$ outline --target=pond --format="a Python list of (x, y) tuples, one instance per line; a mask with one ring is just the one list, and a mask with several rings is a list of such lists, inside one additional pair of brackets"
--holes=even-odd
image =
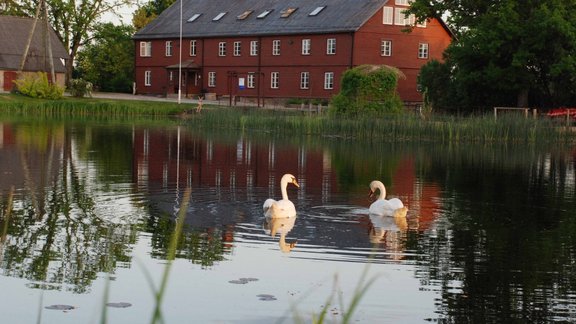
[[(576, 149), (559, 147), (479, 146), (460, 144), (359, 143), (349, 140), (258, 133), (250, 134), (219, 130), (203, 131), (192, 125), (155, 127), (123, 123), (19, 122), (0, 123), (0, 288), (0, 313), (12, 323), (129, 323), (150, 323), (157, 303), (155, 297), (167, 273), (161, 304), (161, 318), (167, 323), (309, 323), (326, 311), (325, 322), (341, 322), (344, 315), (355, 323), (490, 322), (576, 321)], [(370, 181), (382, 180), (389, 196), (400, 198), (409, 209), (405, 221), (368, 215)], [(288, 186), (288, 196), (296, 205), (297, 217), (290, 220), (266, 221), (261, 204), (268, 198), (280, 199), (280, 179), (284, 173), (294, 174), (300, 186)], [(185, 207), (184, 227), (171, 264), (169, 248), (181, 206)], [(362, 296), (356, 307), (350, 307), (357, 296)], [(190, 202), (184, 205), (189, 187)]]

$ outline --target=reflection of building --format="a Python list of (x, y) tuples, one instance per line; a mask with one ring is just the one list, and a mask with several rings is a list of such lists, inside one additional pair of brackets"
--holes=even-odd
[(177, 182), (182, 187), (189, 185), (208, 187), (240, 187), (249, 189), (257, 186), (276, 190), (283, 174), (292, 173), (297, 177), (302, 190), (298, 190), (299, 195), (306, 190), (315, 190), (327, 194), (337, 188), (329, 157), (322, 152), (313, 152), (302, 149), (278, 149), (272, 144), (256, 144), (240, 139), (235, 143), (217, 144), (209, 140), (201, 140), (182, 133), (179, 141), (177, 132), (155, 132), (145, 129), (136, 131), (134, 138), (134, 149), (135, 177), (140, 184), (147, 186), (159, 186), (164, 188)]

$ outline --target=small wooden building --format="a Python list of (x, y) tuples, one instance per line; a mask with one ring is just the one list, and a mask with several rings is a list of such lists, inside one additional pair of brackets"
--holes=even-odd
[[(417, 76), (422, 65), (433, 59), (442, 60), (442, 54), (452, 39), (452, 34), (443, 22), (435, 19), (417, 25), (412, 17), (405, 17), (403, 11), (409, 7), (409, 0), (248, 0), (238, 1), (216, 0), (182, 0), (175, 3), (154, 20), (135, 34), (135, 72), (136, 92), (140, 94), (172, 94), (181, 89), (183, 95), (194, 95), (202, 93), (257, 98), (329, 98), (338, 93), (342, 73), (348, 69), (363, 64), (382, 64), (398, 67), (407, 78), (400, 80), (398, 91), (403, 100), (409, 102), (421, 102), (423, 97), (417, 88)], [(415, 26), (410, 34), (402, 31), (408, 26)]]
[[(30, 18), (0, 15), (0, 90), (7, 91), (11, 91), (14, 85), (13, 82), (18, 76), (23, 55), (28, 41), (29, 35), (34, 23), (34, 19)], [(38, 20), (35, 29), (22, 72), (27, 73), (42, 71), (47, 72), (50, 79), (50, 63), (47, 48), (47, 38), (48, 32), (51, 44), (54, 68), (56, 76), (55, 83), (64, 87), (65, 83), (66, 63), (69, 58), (67, 51), (52, 28), (45, 29), (43, 20)]]

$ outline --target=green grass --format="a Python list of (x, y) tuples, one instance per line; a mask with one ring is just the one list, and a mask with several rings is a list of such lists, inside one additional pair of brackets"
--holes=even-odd
[(346, 117), (340, 116), (309, 114), (296, 110), (276, 110), (257, 108), (222, 107), (205, 105), (201, 113), (194, 113), (195, 104), (178, 104), (174, 102), (73, 98), (67, 97), (60, 100), (42, 100), (13, 95), (0, 95), (0, 116), (7, 118), (33, 118), (37, 120), (66, 119), (114, 122), (152, 121), (158, 124), (170, 120), (174, 123), (184, 124), (190, 128), (209, 131), (275, 135), (331, 137), (360, 140), (364, 142), (430, 142), (453, 143), (478, 143), (485, 144), (502, 143), (525, 144), (570, 144), (576, 142), (576, 132), (567, 132), (566, 128), (546, 118), (531, 119), (520, 116), (506, 116), (495, 120), (491, 114), (467, 117), (443, 116), (435, 115), (425, 120), (411, 113), (374, 116)]

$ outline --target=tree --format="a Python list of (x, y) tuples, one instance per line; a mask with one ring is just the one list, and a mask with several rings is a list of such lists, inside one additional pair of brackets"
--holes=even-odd
[(93, 39), (78, 52), (77, 70), (80, 77), (92, 83), (102, 91), (119, 92), (130, 92), (132, 88), (133, 76), (133, 63), (134, 43), (131, 38), (134, 32), (133, 26), (123, 25), (116, 26), (111, 23), (95, 24)]
[[(576, 91), (574, 87), (576, 67), (576, 0), (530, 0), (526, 1), (510, 0), (467, 1), (449, 0), (440, 1), (415, 0), (409, 12), (417, 15), (420, 21), (426, 18), (439, 17), (449, 12), (446, 19), (455, 32), (457, 37), (445, 52), (445, 71), (449, 71), (450, 82), (444, 85), (428, 83), (424, 83), (426, 78), (421, 78), (423, 88), (428, 91), (431, 101), (469, 109), (483, 109), (500, 105), (526, 107), (535, 106), (544, 107), (576, 104)], [(447, 91), (437, 87), (452, 87)]]
[[(67, 69), (66, 80), (70, 81), (73, 71), (73, 63), (80, 47), (84, 45), (90, 38), (99, 19), (104, 13), (113, 12), (120, 7), (133, 4), (133, 0), (46, 0), (48, 7), (48, 12), (50, 23), (68, 51), (70, 58), (70, 64), (67, 64)], [(4, 9), (7, 12), (30, 17), (34, 16), (37, 0), (10, 0), (3, 3)]]
[(136, 9), (133, 15), (132, 23), (136, 30), (138, 30), (142, 28), (157, 17), (161, 13), (175, 2), (175, 0), (153, 0), (144, 4)]

